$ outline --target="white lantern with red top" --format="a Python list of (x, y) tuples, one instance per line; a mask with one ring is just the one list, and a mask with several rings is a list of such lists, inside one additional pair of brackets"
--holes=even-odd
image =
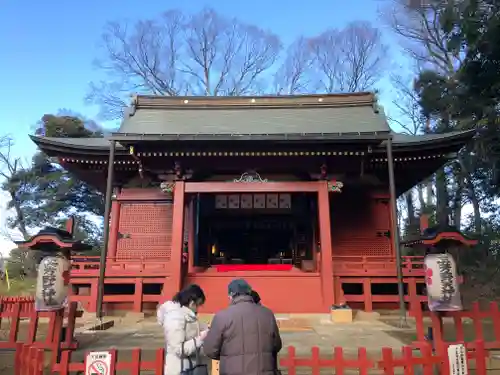
[(455, 311), (462, 310), (462, 306), (457, 275), (457, 271), (456, 262), (450, 254), (445, 253), (439, 254), (430, 254), (426, 256), (424, 260), (427, 292), (429, 308), (432, 311)]

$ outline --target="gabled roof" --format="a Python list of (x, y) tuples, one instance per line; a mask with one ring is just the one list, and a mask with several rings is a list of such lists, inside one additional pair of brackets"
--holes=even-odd
[(158, 96), (136, 96), (127, 112), (117, 135), (229, 135), (276, 135), (287, 134), (291, 135), (324, 134), (388, 133), (390, 129), (384, 115), (377, 105), (374, 93), (354, 93), (348, 94), (304, 95), (294, 96), (217, 97), (180, 97)]
[(374, 149), (385, 149), (383, 141), (392, 134), (394, 147), (401, 151), (410, 151), (416, 149), (451, 147), (458, 150), (473, 136), (474, 131), (419, 135), (415, 136), (393, 133), (390, 129), (382, 110), (378, 107), (375, 94), (364, 92), (361, 93), (287, 96), (223, 97), (180, 97), (158, 96), (136, 96), (127, 110), (119, 131), (108, 138), (67, 138), (31, 137), (34, 142), (45, 151), (52, 150), (69, 154), (85, 153), (93, 155), (108, 153), (110, 139), (118, 140), (117, 153), (127, 153), (127, 146), (144, 141), (183, 142), (220, 141), (224, 142), (265, 141), (269, 142), (332, 143), (339, 141), (357, 142), (362, 141), (372, 142)]

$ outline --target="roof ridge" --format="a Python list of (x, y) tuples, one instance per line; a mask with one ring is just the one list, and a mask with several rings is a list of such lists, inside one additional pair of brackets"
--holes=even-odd
[(322, 108), (341, 107), (364, 106), (372, 106), (375, 112), (377, 112), (376, 95), (370, 92), (362, 92), (358, 93), (326, 94), (291, 95), (283, 96), (217, 96), (213, 97), (205, 96), (159, 96), (137, 95), (132, 96), (131, 106), (127, 112), (129, 116), (133, 115), (137, 109), (176, 109), (181, 110), (204, 109), (262, 109), (285, 108), (291, 109), (298, 108)]

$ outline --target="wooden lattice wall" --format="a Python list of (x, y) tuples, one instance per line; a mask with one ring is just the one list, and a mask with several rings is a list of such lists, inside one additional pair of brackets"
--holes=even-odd
[(162, 261), (169, 261), (171, 256), (172, 222), (172, 203), (130, 202), (123, 202), (121, 206), (119, 228), (119, 236), (117, 244), (117, 251), (116, 255), (118, 259), (132, 259), (163, 258)]
[(388, 199), (381, 199), (380, 196), (376, 196), (364, 191), (343, 192), (337, 195), (331, 194), (331, 211), (332, 233), (333, 256), (389, 256), (393, 254), (390, 235), (390, 208)]

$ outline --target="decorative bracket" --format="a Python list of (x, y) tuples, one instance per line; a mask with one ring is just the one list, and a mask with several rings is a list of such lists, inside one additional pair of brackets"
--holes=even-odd
[(124, 233), (118, 232), (118, 239), (130, 239), (131, 237), (131, 235), (127, 233)]
[(234, 182), (241, 183), (264, 183), (268, 182), (268, 179), (262, 179), (260, 175), (255, 171), (248, 171), (250, 172), (245, 172), (241, 175), (239, 179), (234, 179)]
[(330, 192), (341, 193), (344, 185), (343, 183), (339, 181), (334, 180), (329, 182), (328, 183), (328, 189)]
[(175, 183), (173, 182), (162, 182), (160, 185), (160, 189), (163, 193), (168, 194), (173, 194), (173, 193), (175, 189)]

